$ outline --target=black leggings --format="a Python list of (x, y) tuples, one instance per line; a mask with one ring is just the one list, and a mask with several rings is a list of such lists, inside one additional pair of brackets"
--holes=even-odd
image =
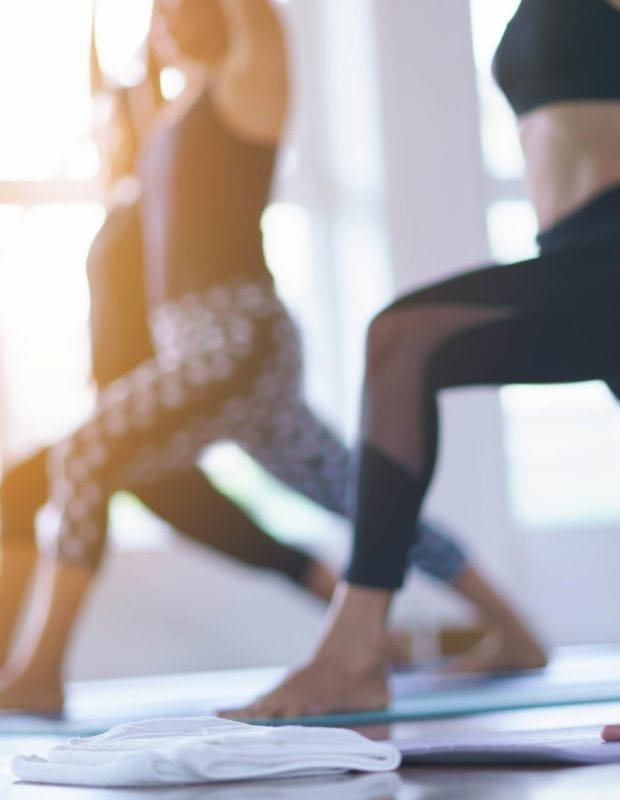
[(565, 382), (602, 379), (614, 386), (620, 373), (620, 237), (616, 230), (620, 212), (620, 188), (614, 188), (540, 237), (542, 254), (537, 258), (504, 266), (491, 266), (477, 269), (404, 296), (387, 308), (373, 321), (368, 337), (366, 399), (375, 414), (361, 447), (356, 508), (356, 533), (348, 577), (351, 583), (395, 590), (401, 585), (412, 531), (435, 467), (438, 432), (437, 395), (442, 389), (467, 386)]

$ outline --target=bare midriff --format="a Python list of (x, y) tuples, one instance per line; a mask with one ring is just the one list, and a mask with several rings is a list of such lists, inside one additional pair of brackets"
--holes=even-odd
[(557, 103), (526, 113), (519, 119), (519, 130), (526, 163), (526, 175), (530, 198), (537, 214), (540, 229), (544, 230), (565, 216), (577, 210), (599, 194), (620, 183), (620, 102), (579, 101)]

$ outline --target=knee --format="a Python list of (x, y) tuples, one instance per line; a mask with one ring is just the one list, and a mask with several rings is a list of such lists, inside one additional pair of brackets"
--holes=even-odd
[(366, 348), (367, 364), (371, 366), (378, 362), (382, 361), (386, 355), (390, 353), (397, 344), (397, 325), (393, 315), (388, 311), (384, 311), (375, 316), (371, 322), (368, 330)]
[(407, 338), (404, 334), (402, 321), (398, 313), (390, 310), (386, 310), (377, 315), (371, 322), (368, 331), (366, 346), (366, 377), (371, 380), (379, 378), (400, 362), (407, 353)]

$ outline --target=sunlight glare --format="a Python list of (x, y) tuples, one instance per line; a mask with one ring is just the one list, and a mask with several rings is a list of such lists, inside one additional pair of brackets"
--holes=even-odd
[(124, 85), (134, 85), (143, 79), (142, 62), (137, 57), (148, 32), (153, 4), (152, 0), (102, 0), (98, 0), (96, 10), (97, 49), (103, 71), (117, 83)]

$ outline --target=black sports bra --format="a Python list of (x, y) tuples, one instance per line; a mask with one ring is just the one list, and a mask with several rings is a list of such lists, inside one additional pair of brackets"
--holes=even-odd
[(497, 81), (517, 115), (550, 103), (574, 100), (620, 100), (620, 11), (605, 0), (521, 0), (519, 7), (507, 27), (497, 49), (493, 63), (493, 71)]

